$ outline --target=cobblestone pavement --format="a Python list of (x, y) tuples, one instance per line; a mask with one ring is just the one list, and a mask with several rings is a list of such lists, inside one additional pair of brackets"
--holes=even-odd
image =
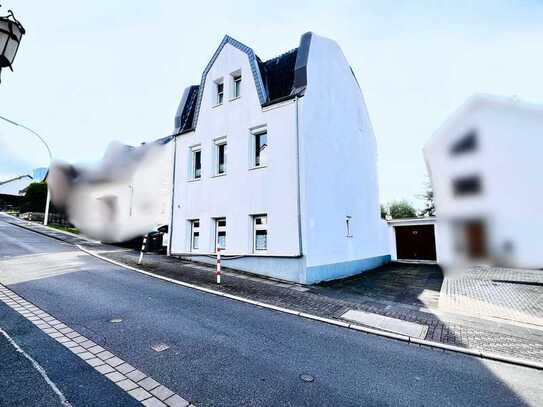
[(439, 304), (439, 309), (445, 311), (471, 315), (482, 318), (494, 318), (534, 325), (543, 329), (543, 271), (537, 270), (511, 269), (487, 266), (469, 267), (464, 272), (452, 272), (450, 277), (445, 278), (442, 288)]
[[(437, 342), (498, 353), (543, 362), (543, 331), (509, 324), (505, 321), (501, 323), (459, 314), (439, 312), (439, 292), (445, 284), (439, 266), (394, 263), (350, 279), (314, 286), (302, 286), (234, 271), (227, 268), (223, 269), (223, 281), (220, 286), (215, 283), (213, 267), (155, 254), (146, 254), (142, 265), (137, 265), (138, 252), (122, 250), (113, 246), (91, 243), (36, 225), (29, 225), (25, 222), (14, 220), (10, 222), (73, 244), (79, 244), (105, 257), (166, 277), (262, 302), (330, 318), (338, 318), (349, 309), (361, 310), (403, 320), (424, 324), (429, 327), (426, 339)], [(485, 278), (510, 280), (517, 277), (513, 271), (481, 268), (477, 272), (481, 280)], [(538, 273), (528, 273), (521, 278), (532, 283), (538, 283)]]

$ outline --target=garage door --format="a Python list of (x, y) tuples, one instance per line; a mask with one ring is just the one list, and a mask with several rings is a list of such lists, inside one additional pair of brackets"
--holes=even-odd
[(395, 226), (395, 230), (397, 257), (398, 259), (427, 260), (436, 260), (436, 250), (434, 225), (418, 225), (416, 226)]

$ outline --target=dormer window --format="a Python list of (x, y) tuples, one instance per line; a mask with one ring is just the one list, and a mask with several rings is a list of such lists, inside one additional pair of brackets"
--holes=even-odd
[(232, 97), (233, 99), (238, 98), (241, 96), (241, 81), (242, 79), (241, 74), (233, 74), (233, 93)]
[(222, 80), (221, 78), (221, 80), (216, 82), (216, 105), (220, 105), (223, 103), (224, 97), (224, 84)]

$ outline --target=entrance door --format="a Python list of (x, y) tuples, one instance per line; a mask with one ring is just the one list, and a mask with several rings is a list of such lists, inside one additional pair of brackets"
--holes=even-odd
[(467, 253), (470, 259), (481, 259), (487, 257), (487, 252), (486, 235), (484, 223), (481, 221), (472, 221), (465, 224), (464, 230), (466, 242), (467, 249)]
[(414, 226), (395, 226), (395, 230), (397, 257), (398, 259), (425, 260), (436, 260), (436, 249), (434, 225), (416, 225)]

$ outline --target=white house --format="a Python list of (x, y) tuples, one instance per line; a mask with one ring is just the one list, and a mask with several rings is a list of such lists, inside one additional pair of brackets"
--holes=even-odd
[(380, 218), (378, 197), (376, 143), (360, 87), (341, 49), (335, 42), (308, 32), (301, 37), (299, 47), (267, 61), (260, 60), (251, 48), (228, 36), (224, 38), (203, 71), (201, 84), (185, 89), (176, 117), (174, 192), (171, 231), (171, 254), (199, 261), (213, 262), (216, 246), (222, 247), (225, 266), (301, 283), (311, 283), (345, 277), (380, 265), (390, 260), (386, 224)]
[(541, 244), (541, 231), (543, 227), (543, 161), (540, 156), (543, 149), (543, 106), (535, 106), (512, 99), (485, 95), (479, 95), (471, 98), (438, 130), (424, 148), (424, 155), (431, 178), (434, 192), (439, 233), (437, 247), (439, 262), (445, 265), (454, 265), (469, 262), (489, 262), (519, 267), (543, 268), (543, 252)]

